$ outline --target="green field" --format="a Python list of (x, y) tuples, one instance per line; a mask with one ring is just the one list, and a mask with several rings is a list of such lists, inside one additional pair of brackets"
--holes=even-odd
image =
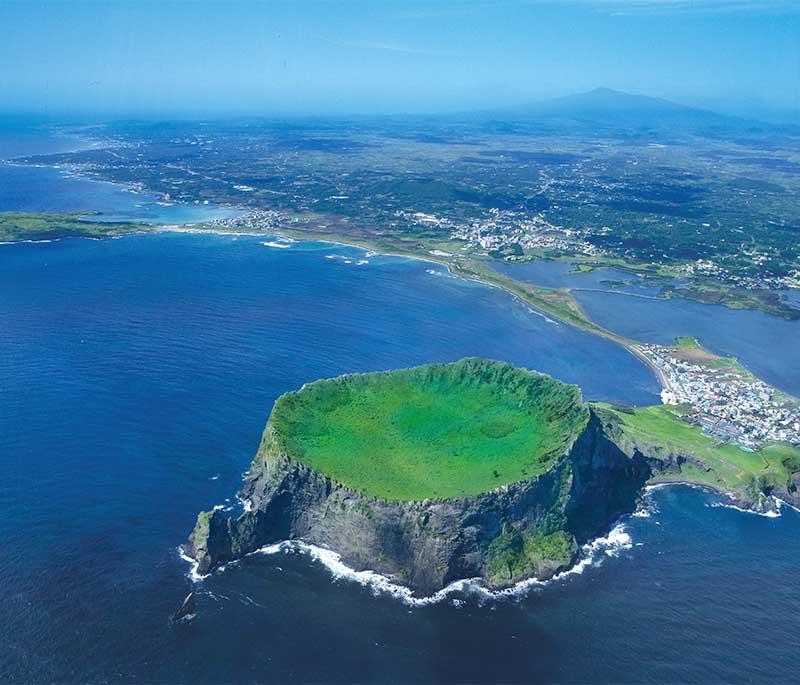
[(649, 456), (672, 453), (691, 457), (703, 466), (684, 464), (679, 472), (688, 480), (704, 483), (713, 487), (753, 496), (766, 488), (775, 487), (785, 490), (789, 487), (792, 473), (800, 471), (800, 449), (787, 444), (769, 444), (759, 451), (750, 451), (731, 444), (718, 445), (697, 426), (692, 425), (679, 418), (680, 408), (664, 405), (627, 409), (599, 403), (594, 406), (602, 418), (611, 420)]
[(454, 498), (478, 494), (546, 472), (572, 442), (588, 421), (588, 411), (577, 388), (502, 362), (469, 359), (449, 364), (431, 365), (397, 371), (356, 375), (315, 382), (277, 399), (269, 423), (277, 438), (269, 449), (283, 452), (348, 487), (384, 499), (410, 501), (431, 498)]
[(701, 348), (699, 341), (695, 337), (687, 336), (680, 336), (675, 339), (675, 346), (680, 349), (689, 350), (693, 350)]

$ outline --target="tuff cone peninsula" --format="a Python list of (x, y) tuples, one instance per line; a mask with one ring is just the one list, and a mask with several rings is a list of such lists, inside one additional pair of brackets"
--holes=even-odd
[(580, 545), (607, 531), (618, 517), (635, 510), (647, 482), (692, 481), (726, 492), (741, 505), (761, 510), (776, 506), (777, 497), (796, 505), (800, 450), (779, 445), (752, 454), (730, 445), (720, 447), (698, 429), (683, 422), (672, 407), (631, 408), (584, 402), (579, 389), (538, 373), (497, 361), (466, 359), (457, 362), (320, 380), (277, 398), (241, 493), (246, 510), (235, 519), (218, 510), (202, 512), (183, 551), (197, 562), (201, 574), (274, 542), (297, 539), (336, 551), (349, 566), (383, 573), (421, 593), (431, 593), (456, 580), (479, 577), (490, 587), (503, 587), (528, 577), (547, 578), (570, 567), (577, 559)]

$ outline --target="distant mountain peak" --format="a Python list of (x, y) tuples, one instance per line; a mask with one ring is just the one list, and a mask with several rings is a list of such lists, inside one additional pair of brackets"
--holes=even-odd
[(661, 127), (703, 129), (709, 126), (720, 126), (741, 125), (742, 121), (706, 110), (679, 104), (663, 98), (630, 93), (601, 86), (588, 91), (560, 97), (517, 109), (517, 115), (533, 120), (559, 121), (561, 126), (569, 122), (580, 125), (593, 124), (609, 127), (630, 129), (635, 128), (657, 128)]
[(660, 98), (623, 92), (606, 87), (599, 87), (589, 91), (570, 95), (555, 99), (547, 103), (551, 106), (581, 109), (618, 111), (623, 110), (644, 110), (652, 112), (658, 110), (667, 112), (687, 111), (691, 108)]
[(704, 133), (712, 129), (738, 131), (763, 126), (761, 123), (696, 107), (680, 104), (664, 98), (625, 92), (604, 86), (600, 86), (590, 90), (516, 107), (492, 110), (491, 114), (495, 128), (505, 121), (507, 127), (524, 121), (528, 125), (547, 127), (551, 130), (567, 130), (589, 127), (593, 130), (615, 130), (625, 133), (662, 130), (671, 134), (679, 132)]

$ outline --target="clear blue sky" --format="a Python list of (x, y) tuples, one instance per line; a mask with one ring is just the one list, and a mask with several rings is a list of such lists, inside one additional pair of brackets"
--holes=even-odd
[(80, 0), (2, 0), (0, 7), (0, 108), (8, 110), (135, 112), (365, 112), (438, 111), (519, 103), (601, 86), (707, 104), (797, 108), (800, 101), (800, 0), (371, 0), (279, 0), (259, 2)]

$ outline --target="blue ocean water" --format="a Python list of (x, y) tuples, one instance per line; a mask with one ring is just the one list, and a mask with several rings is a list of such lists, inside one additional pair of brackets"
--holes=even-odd
[[(793, 547), (800, 527), (797, 513), (770, 519), (710, 506), (716, 498), (682, 488), (653, 492), (654, 514), (625, 523), (630, 542), (599, 551), (584, 571), (518, 597), (491, 601), (467, 592), (432, 606), (414, 607), (346, 579), (335, 580), (327, 569), (303, 555), (253, 556), (194, 585), (177, 551), (200, 509), (229, 504), (258, 442), (271, 402), (279, 393), (321, 376), (481, 354), (526, 364), (582, 384), (588, 397), (652, 403), (657, 389), (647, 370), (621, 348), (537, 316), (501, 291), (451, 278), (420, 262), (373, 256), (328, 245), (303, 243), (284, 250), (265, 247), (255, 238), (157, 233), (103, 241), (79, 240), (0, 246), (0, 532), (5, 552), (0, 558), (0, 680), (25, 682), (462, 682), (691, 681), (790, 678), (800, 604)], [(185, 626), (171, 626), (169, 616), (192, 587), (199, 591), (197, 618)]]
[(7, 160), (30, 155), (51, 154), (83, 150), (99, 147), (103, 144), (101, 140), (90, 138), (88, 129), (80, 129), (74, 126), (70, 131), (46, 125), (42, 122), (33, 123), (26, 118), (0, 116), (0, 159)]

